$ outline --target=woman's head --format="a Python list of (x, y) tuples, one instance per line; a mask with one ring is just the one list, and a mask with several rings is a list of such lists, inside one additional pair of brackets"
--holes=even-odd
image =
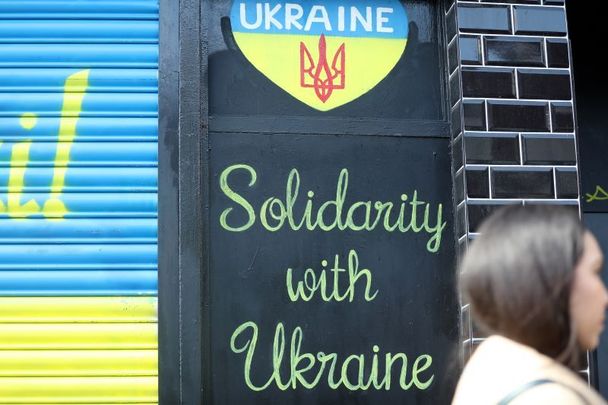
[(473, 242), (461, 266), (461, 290), (471, 307), (471, 311), (477, 325), (488, 333), (500, 334), (527, 345), (572, 367), (577, 367), (581, 349), (589, 349), (596, 346), (603, 321), (603, 315), (608, 303), (608, 295), (599, 276), (603, 258), (595, 238), (582, 226), (575, 211), (569, 207), (539, 206), (513, 206), (501, 209), (491, 216), (480, 228), (480, 236)]

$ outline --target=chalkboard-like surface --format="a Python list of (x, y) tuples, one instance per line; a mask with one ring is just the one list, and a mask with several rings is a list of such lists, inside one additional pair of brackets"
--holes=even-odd
[[(458, 306), (455, 294), (450, 169), (448, 139), (310, 135), (210, 133), (210, 201), (209, 274), (211, 343), (209, 349), (213, 404), (427, 404), (448, 403), (453, 386), (446, 378), (456, 360)], [(322, 226), (317, 223), (317, 213), (324, 202)], [(392, 364), (392, 375), (387, 378), (387, 358)], [(385, 215), (391, 203), (393, 208), (385, 224)]]
[(606, 117), (608, 84), (603, 66), (597, 64), (598, 52), (594, 47), (588, 45), (603, 35), (603, 25), (605, 21), (605, 13), (601, 11), (601, 6), (591, 8), (580, 2), (568, 0), (567, 6), (569, 33), (572, 45), (572, 69), (574, 77), (576, 105), (578, 146), (580, 155), (581, 198), (583, 212), (608, 212), (608, 160), (606, 156), (608, 149), (608, 139), (606, 132), (608, 121)]

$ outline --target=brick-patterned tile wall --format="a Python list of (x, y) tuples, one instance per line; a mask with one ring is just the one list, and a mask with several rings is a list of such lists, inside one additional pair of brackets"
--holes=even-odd
[[(450, 97), (452, 104), (454, 178), (458, 241), (461, 253), (475, 236), (480, 222), (498, 207), (508, 204), (564, 204), (579, 209), (578, 167), (574, 119), (571, 63), (564, 0), (458, 0), (447, 12), (448, 58), (450, 65)], [(465, 359), (483, 338), (471, 323), (467, 303), (462, 302), (462, 328)], [(454, 38), (450, 38), (450, 24), (453, 19)]]

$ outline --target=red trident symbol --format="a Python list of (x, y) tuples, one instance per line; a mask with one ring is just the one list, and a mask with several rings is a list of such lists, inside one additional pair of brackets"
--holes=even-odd
[(316, 64), (311, 54), (303, 42), (300, 43), (300, 75), (301, 87), (308, 88), (314, 88), (317, 97), (324, 103), (329, 99), (335, 89), (345, 89), (345, 45), (343, 42), (334, 55), (331, 66), (329, 66), (327, 59), (327, 49), (325, 36), (321, 34), (318, 46), (319, 54), (319, 58)]

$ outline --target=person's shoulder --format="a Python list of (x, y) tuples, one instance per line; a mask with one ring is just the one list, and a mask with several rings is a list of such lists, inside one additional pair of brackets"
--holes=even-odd
[(584, 396), (573, 389), (558, 383), (547, 383), (529, 389), (519, 395), (510, 402), (510, 405), (546, 404), (559, 405), (583, 405), (588, 403)]

